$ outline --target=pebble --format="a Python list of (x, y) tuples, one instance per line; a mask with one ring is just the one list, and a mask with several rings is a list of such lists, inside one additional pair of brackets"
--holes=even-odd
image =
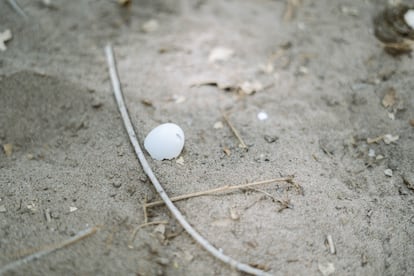
[(265, 141), (269, 143), (273, 143), (277, 141), (279, 138), (277, 136), (265, 135), (264, 136)]
[(393, 175), (393, 171), (390, 169), (385, 169), (384, 172), (385, 175), (389, 177), (392, 177)]
[(263, 112), (259, 112), (257, 115), (257, 118), (261, 121), (267, 120), (268, 119), (268, 115), (267, 113), (262, 111)]

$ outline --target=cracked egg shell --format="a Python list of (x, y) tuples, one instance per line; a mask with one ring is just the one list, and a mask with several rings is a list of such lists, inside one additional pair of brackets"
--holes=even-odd
[(145, 148), (152, 158), (158, 160), (171, 159), (175, 158), (179, 156), (184, 146), (185, 137), (182, 129), (178, 125), (171, 123), (166, 123), (158, 126), (149, 132), (144, 141), (144, 146)]

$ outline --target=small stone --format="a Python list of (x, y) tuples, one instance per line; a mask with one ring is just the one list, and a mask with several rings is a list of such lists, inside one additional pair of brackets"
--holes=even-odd
[(264, 136), (265, 141), (269, 143), (273, 143), (277, 141), (279, 138), (277, 136), (265, 135)]
[(404, 173), (404, 175), (402, 176), (404, 184), (408, 187), (407, 188), (414, 191), (414, 173)]
[(368, 156), (373, 158), (374, 157), (376, 156), (375, 151), (374, 149), (370, 148), (368, 152)]
[(262, 111), (263, 112), (259, 112), (257, 115), (257, 118), (261, 121), (267, 120), (268, 119), (268, 115), (267, 113)]
[(10, 29), (5, 30), (5, 31), (0, 33), (0, 51), (6, 51), (7, 49), (6, 45), (5, 43), (10, 40), (12, 39), (12, 34), (10, 30)]
[(384, 156), (380, 154), (378, 155), (377, 155), (375, 159), (377, 160), (381, 160), (384, 159)]
[(213, 128), (215, 129), (219, 129), (223, 128), (223, 123), (221, 121), (217, 121), (214, 125)]
[(182, 157), (178, 157), (180, 158), (176, 159), (176, 163), (182, 166), (185, 164), (184, 158)]
[(413, 128), (414, 126), (414, 119), (411, 119), (409, 122), (409, 123)]
[(5, 207), (6, 206), (0, 205), (0, 213), (3, 213), (7, 211)]
[(153, 19), (151, 19), (143, 24), (141, 28), (145, 33), (148, 33), (156, 31), (159, 27), (159, 24), (157, 20)]
[(120, 181), (114, 181), (112, 184), (113, 187), (115, 188), (119, 188), (123, 185), (122, 184)]
[(385, 169), (384, 172), (385, 175), (389, 177), (392, 177), (393, 175), (393, 171), (390, 169)]
[(167, 258), (164, 258), (160, 257), (156, 259), (156, 262), (161, 265), (165, 266), (169, 264), (170, 262), (171, 261)]
[(34, 159), (34, 155), (32, 154), (27, 154), (26, 156), (28, 160), (33, 160)]
[(230, 216), (232, 220), (238, 220), (240, 219), (240, 215), (239, 214), (235, 208), (230, 208)]
[(223, 47), (216, 47), (211, 51), (209, 55), (208, 60), (211, 63), (218, 62), (222, 62), (227, 60), (234, 55), (234, 50), (229, 48)]
[(3, 145), (3, 149), (7, 157), (10, 157), (12, 155), (13, 149), (13, 145), (9, 143), (10, 144), (5, 144)]
[(319, 263), (318, 265), (319, 271), (323, 274), (321, 275), (327, 276), (331, 275), (335, 273), (335, 268), (334, 264), (329, 262), (330, 263), (323, 264)]
[(95, 98), (94, 97), (91, 103), (91, 106), (96, 109), (100, 108), (103, 104), (99, 99)]
[(76, 211), (79, 209), (77, 207), (71, 206), (69, 208), (69, 212), (71, 212), (71, 213)]

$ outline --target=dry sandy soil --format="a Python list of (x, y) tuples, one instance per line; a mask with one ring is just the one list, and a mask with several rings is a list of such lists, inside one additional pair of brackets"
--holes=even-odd
[[(131, 232), (144, 222), (142, 203), (159, 199), (135, 157), (113, 98), (103, 49), (107, 42), (113, 43), (127, 104), (141, 143), (149, 131), (160, 123), (175, 122), (185, 130), (186, 142), (180, 161), (149, 161), (169, 195), (173, 196), (222, 186), (291, 175), (304, 191), (288, 183), (275, 183), (219, 195), (199, 197), (177, 202), (178, 207), (193, 226), (213, 244), (232, 257), (279, 275), (414, 275), (414, 128), (409, 123), (414, 117), (414, 96), (413, 60), (408, 54), (397, 58), (386, 54), (373, 34), (372, 18), (385, 6), (386, 1), (328, 1), (304, 0), (289, 20), (283, 20), (287, 2), (266, 0), (234, 1), (133, 1), (129, 7), (122, 7), (115, 1), (53, 1), (47, 8), (42, 1), (18, 0), (28, 17), (24, 19), (4, 1), (0, 1), (0, 32), (10, 28), (14, 38), (6, 43), (7, 50), (0, 53), (0, 143), (5, 150), (0, 150), (0, 268), (28, 254), (65, 241), (87, 227), (100, 226), (96, 234), (4, 273), (11, 275), (239, 275), (235, 271), (210, 256), (186, 234), (163, 205), (148, 209), (148, 221), (166, 221), (165, 226), (151, 225), (140, 228), (131, 242)], [(227, 47), (235, 52), (228, 60), (210, 63), (207, 59), (215, 47)], [(220, 89), (228, 85), (234, 87), (246, 81), (259, 82), (266, 88), (251, 94), (235, 89)], [(243, 149), (223, 119), (222, 111), (229, 112), (229, 118), (248, 146), (248, 150)], [(390, 88), (397, 93), (387, 108), (381, 103)], [(152, 19), (158, 21), (158, 28), (144, 32), (141, 26)], [(335, 253), (331, 253), (325, 238), (332, 236)], [(389, 133), (396, 141), (386, 144), (381, 136)], [(267, 112), (268, 119), (261, 121), (256, 117), (259, 111)], [(366, 141), (378, 137), (377, 142)]]

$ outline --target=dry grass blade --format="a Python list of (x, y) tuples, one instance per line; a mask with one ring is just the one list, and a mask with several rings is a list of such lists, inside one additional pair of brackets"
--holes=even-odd
[[(208, 190), (192, 193), (187, 194), (174, 197), (171, 198), (172, 201), (178, 201), (195, 197), (220, 193), (230, 192), (231, 191), (241, 189), (248, 188), (259, 185), (268, 184), (272, 183), (277, 182), (291, 181), (294, 178), (290, 177), (286, 177), (282, 178), (278, 178), (267, 180), (237, 185), (231, 186), (228, 185)], [(165, 203), (162, 201), (156, 201), (149, 203), (145, 203), (145, 207), (147, 208), (162, 205)]]
[(240, 145), (240, 147), (245, 149), (249, 148), (247, 146), (241, 137), (238, 131), (237, 130), (230, 121), (227, 115), (223, 113), (223, 115), (222, 113), (223, 118), (232, 131), (233, 133), (239, 141)]
[(66, 247), (86, 238), (87, 237), (97, 232), (98, 227), (92, 227), (81, 231), (77, 234), (71, 238), (65, 241), (60, 243), (47, 246), (43, 249), (36, 252), (14, 262), (8, 264), (0, 268), (0, 275), (2, 275), (8, 271), (15, 269), (19, 266), (40, 258), (53, 252), (59, 249)]
[(148, 163), (140, 146), (136, 137), (137, 137), (131, 122), (124, 100), (116, 66), (115, 59), (111, 45), (106, 45), (105, 51), (108, 64), (110, 77), (115, 97), (123, 122), (131, 143), (144, 171), (148, 176), (157, 192), (178, 222), (180, 223), (190, 236), (206, 250), (218, 259), (236, 269), (243, 272), (255, 275), (270, 275), (259, 269), (254, 268), (246, 264), (240, 262), (224, 254), (212, 245), (193, 228), (173, 203), (159, 182)]

